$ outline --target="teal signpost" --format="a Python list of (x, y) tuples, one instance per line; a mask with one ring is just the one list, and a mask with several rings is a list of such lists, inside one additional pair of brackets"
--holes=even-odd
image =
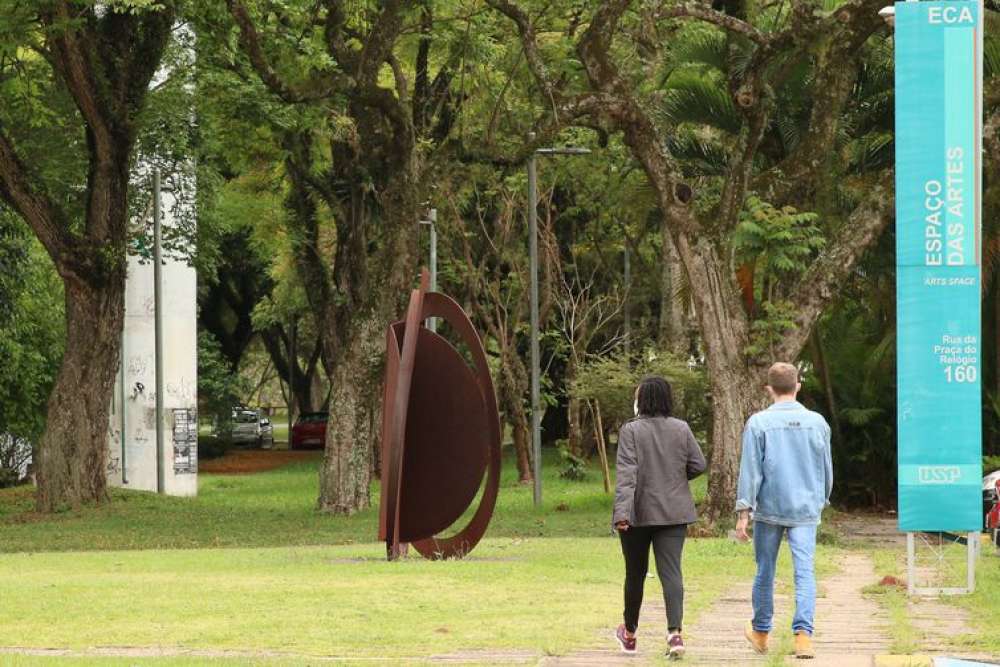
[(898, 486), (899, 527), (901, 531), (978, 531), (982, 528), (981, 499), (981, 236), (981, 84), (982, 59), (979, 2), (939, 1), (895, 3), (895, 101), (897, 280)]

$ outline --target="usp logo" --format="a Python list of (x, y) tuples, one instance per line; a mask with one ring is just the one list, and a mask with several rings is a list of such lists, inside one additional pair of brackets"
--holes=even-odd
[(956, 484), (961, 478), (961, 469), (957, 466), (918, 466), (918, 483), (923, 484)]

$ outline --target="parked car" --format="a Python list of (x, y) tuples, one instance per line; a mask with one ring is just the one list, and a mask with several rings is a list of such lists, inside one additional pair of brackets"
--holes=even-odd
[(292, 428), (289, 440), (291, 449), (323, 448), (326, 440), (326, 429), (329, 416), (328, 412), (307, 412), (299, 415)]
[(259, 410), (242, 407), (232, 409), (232, 424), (231, 439), (234, 444), (250, 444), (270, 449), (273, 445), (273, 428), (267, 416), (262, 416)]
[(259, 441), (259, 446), (263, 449), (272, 449), (274, 445), (273, 426), (271, 423), (269, 418), (262, 415), (259, 421), (261, 431)]

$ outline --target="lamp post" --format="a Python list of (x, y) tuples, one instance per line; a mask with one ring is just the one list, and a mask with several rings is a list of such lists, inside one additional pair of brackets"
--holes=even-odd
[(630, 249), (627, 236), (623, 250), (624, 268), (624, 282), (625, 286), (624, 301), (623, 305), (624, 309), (624, 345), (625, 355), (627, 359), (631, 359), (631, 330), (630, 307), (631, 274)]
[(163, 322), (162, 253), (161, 179), (160, 169), (155, 169), (153, 175), (154, 268), (154, 349), (155, 381), (155, 428), (157, 493), (163, 494), (165, 489), (164, 450), (164, 426), (163, 422), (164, 402), (163, 352)]
[[(540, 506), (542, 501), (541, 472), (541, 438), (539, 324), (538, 254), (537, 231), (537, 172), (536, 159), (538, 155), (583, 155), (591, 153), (590, 149), (575, 147), (563, 147), (561, 148), (538, 148), (528, 157), (528, 208), (529, 230), (530, 294), (531, 411), (532, 415), (532, 446), (534, 489), (534, 506)], [(528, 139), (534, 140), (533, 132)]]
[[(430, 208), (427, 213), (427, 219), (417, 221), (422, 225), (428, 225), (430, 230), (429, 248), (430, 280), (430, 292), (437, 292), (437, 236), (436, 227), (437, 213), (436, 208)], [(427, 327), (431, 331), (436, 333), (436, 318), (432, 317), (428, 319)]]

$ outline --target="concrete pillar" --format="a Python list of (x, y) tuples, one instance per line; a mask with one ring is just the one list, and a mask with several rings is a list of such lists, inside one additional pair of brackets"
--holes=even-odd
[[(149, 491), (157, 491), (155, 341), (154, 322), (155, 312), (153, 264), (150, 258), (129, 256), (122, 363), (113, 400), (109, 438), (108, 479), (110, 485)], [(176, 258), (165, 252), (162, 273), (164, 404), (163, 418), (164, 444), (161, 466), (164, 472), (164, 492), (169, 495), (192, 496), (197, 494), (197, 293), (196, 272), (184, 259)], [(174, 211), (176, 199), (166, 185), (162, 194), (164, 236), (175, 224)]]

